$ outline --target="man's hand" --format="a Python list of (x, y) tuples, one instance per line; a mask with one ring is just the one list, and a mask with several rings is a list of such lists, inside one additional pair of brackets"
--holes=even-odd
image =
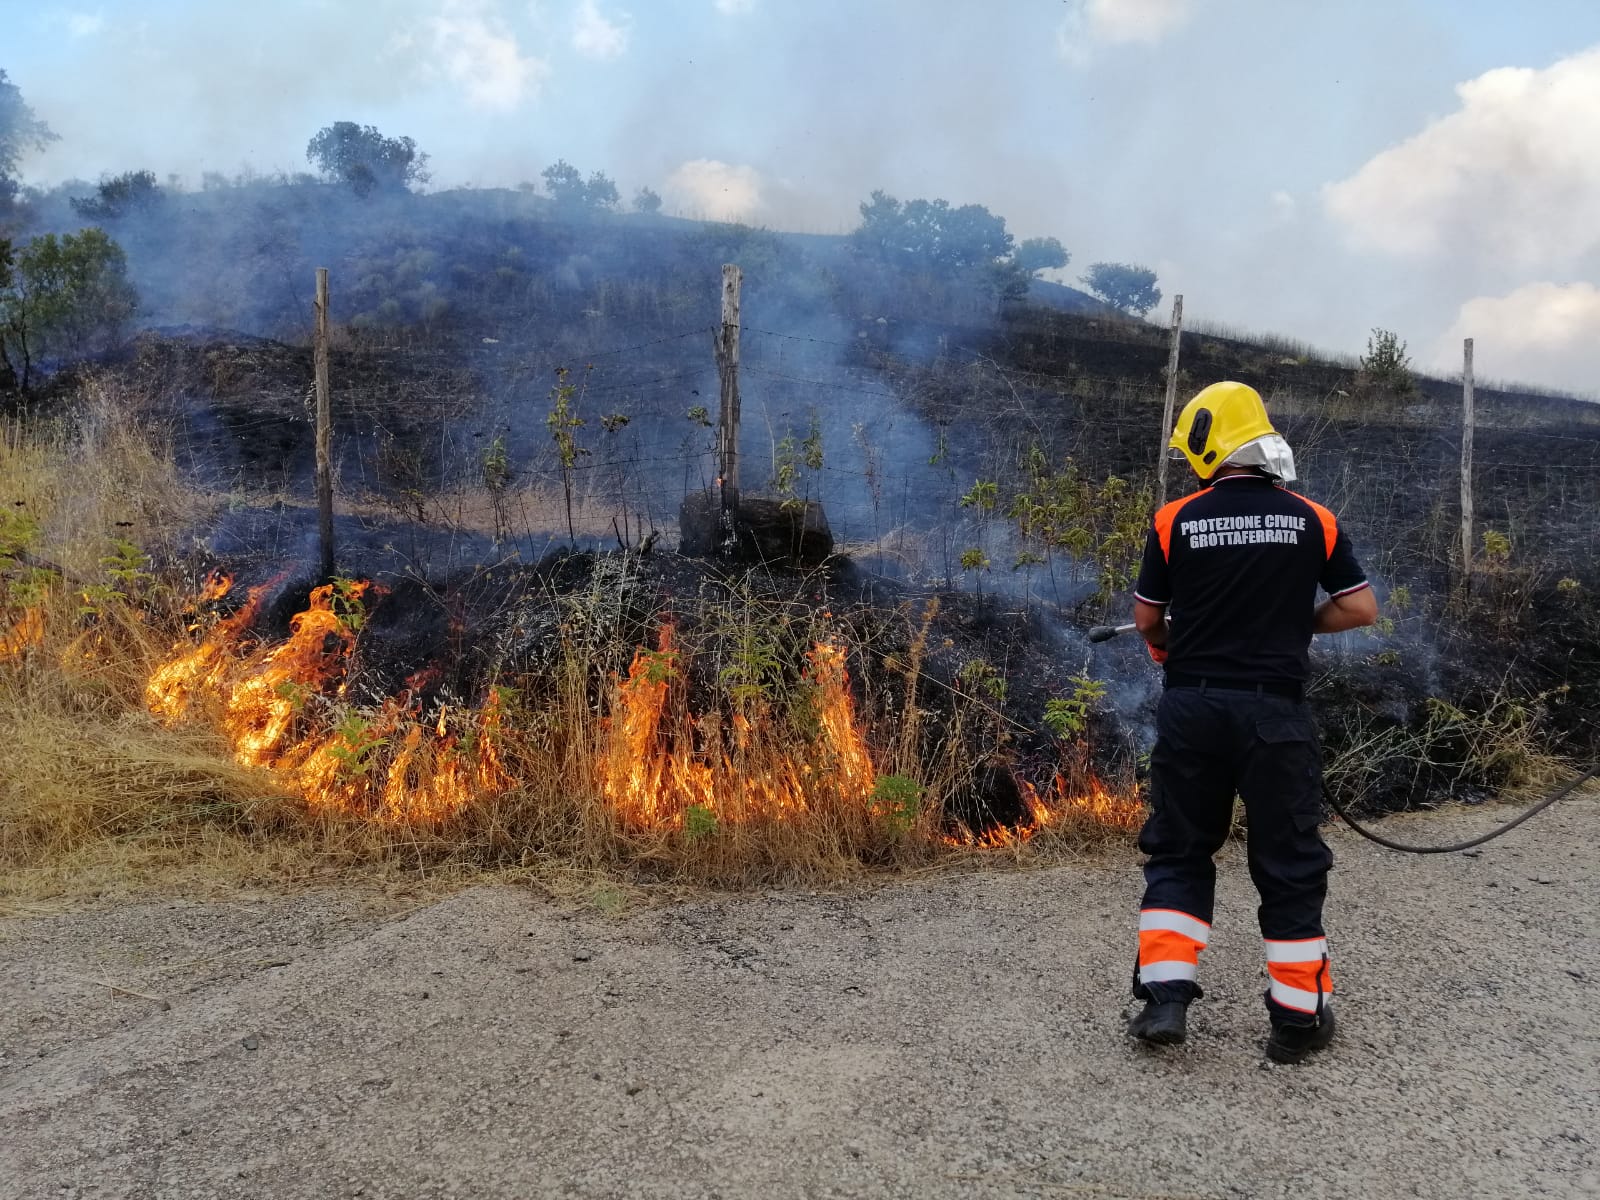
[(1374, 592), (1370, 586), (1357, 591), (1330, 598), (1317, 606), (1314, 612), (1313, 633), (1330, 634), (1373, 625), (1378, 620), (1378, 606)]
[(1164, 664), (1167, 656), (1165, 649), (1168, 633), (1164, 606), (1150, 604), (1136, 598), (1134, 608), (1134, 622), (1138, 631), (1145, 639), (1152, 660), (1159, 664)]

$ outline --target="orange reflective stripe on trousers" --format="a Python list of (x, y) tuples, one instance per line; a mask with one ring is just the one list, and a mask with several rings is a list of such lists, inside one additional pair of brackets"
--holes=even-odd
[(1196, 978), (1199, 951), (1206, 945), (1209, 935), (1209, 924), (1191, 915), (1170, 909), (1147, 909), (1141, 911), (1139, 931), (1139, 982), (1147, 984), (1182, 980), (1193, 982)]
[(1275, 1003), (1302, 1012), (1315, 1013), (1332, 993), (1333, 989), (1328, 963), (1328, 946), (1324, 936), (1305, 939), (1285, 940), (1265, 940), (1270, 996)]

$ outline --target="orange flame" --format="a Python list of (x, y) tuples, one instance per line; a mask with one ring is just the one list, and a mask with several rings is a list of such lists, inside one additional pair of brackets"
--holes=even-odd
[[(219, 621), (199, 645), (185, 649), (182, 644), (174, 648), (173, 657), (154, 671), (146, 685), (146, 702), (151, 711), (173, 723), (187, 715), (193, 702), (202, 695), (218, 695), (225, 675), (234, 663), (238, 645), (258, 617), (265, 587), (258, 587), (248, 592), (246, 603), (232, 615)], [(215, 598), (220, 598), (229, 588), (224, 587)]]
[(997, 825), (977, 830), (967, 829), (944, 837), (947, 844), (960, 847), (993, 848), (1015, 847), (1031, 839), (1043, 830), (1060, 826), (1071, 820), (1085, 818), (1113, 829), (1136, 830), (1143, 820), (1143, 806), (1136, 792), (1115, 792), (1097, 778), (1091, 778), (1085, 787), (1075, 789), (1062, 774), (1057, 773), (1045, 797), (1041, 797), (1035, 787), (1027, 781), (1018, 781), (1019, 790), (1028, 815), (1014, 826)]
[(232, 574), (224, 570), (219, 569), (210, 572), (195, 600), (196, 606), (217, 601), (228, 595), (232, 588), (234, 580)]
[(657, 651), (638, 650), (625, 680), (618, 683), (600, 762), (600, 787), (605, 800), (626, 824), (649, 828), (682, 828), (692, 808), (712, 819), (734, 823), (783, 818), (812, 810), (820, 793), (830, 790), (865, 807), (876, 777), (865, 740), (857, 727), (842, 648), (819, 641), (807, 655), (806, 676), (815, 690), (817, 741), (801, 753), (772, 755), (756, 752), (755, 724), (770, 720), (763, 712), (735, 715), (730, 722), (731, 746), (722, 739), (719, 719), (710, 715), (693, 723), (704, 749), (689, 747), (688, 730), (663, 730), (663, 719), (678, 660), (672, 627), (662, 627)]
[[(438, 822), (460, 813), (476, 796), (501, 792), (513, 785), (500, 757), (501, 713), (498, 695), (493, 695), (463, 736), (442, 709), (435, 721), (423, 723), (415, 695), (427, 681), (427, 672), (413, 676), (400, 696), (389, 699), (374, 715), (335, 703), (344, 697), (346, 669), (357, 639), (354, 625), (336, 607), (358, 604), (370, 585), (358, 582), (337, 593), (331, 585), (313, 590), (307, 609), (291, 618), (289, 638), (278, 644), (250, 650), (245, 640), (260, 613), (264, 588), (252, 589), (244, 607), (216, 624), (196, 645), (180, 645), (147, 681), (146, 702), (151, 711), (171, 723), (192, 715), (198, 702), (208, 701), (240, 764), (275, 770), (314, 808), (371, 816), (383, 822)], [(219, 599), (231, 588), (231, 579), (215, 575), (202, 592), (199, 603)], [(334, 723), (336, 706), (344, 716)]]
[(29, 648), (42, 640), (45, 630), (45, 622), (42, 608), (31, 606), (24, 609), (9, 629), (0, 633), (0, 660), (19, 657)]
[[(346, 678), (358, 636), (348, 605), (358, 605), (365, 584), (314, 589), (306, 610), (292, 617), (288, 638), (272, 645), (252, 637), (267, 587), (251, 589), (244, 606), (178, 646), (146, 683), (149, 710), (170, 724), (205, 713), (218, 723), (239, 763), (273, 771), (311, 807), (394, 824), (440, 823), (517, 784), (503, 758), (505, 715), (500, 691), (493, 691), (478, 711), (444, 708), (425, 716), (419, 697), (437, 676), (436, 668), (420, 671), (375, 711), (348, 703)], [(663, 626), (657, 649), (639, 648), (625, 679), (617, 680), (596, 763), (601, 796), (625, 826), (638, 829), (692, 829), (700, 822), (739, 824), (827, 812), (829, 803), (842, 803), (865, 816), (874, 814), (876, 773), (851, 697), (843, 647), (819, 640), (805, 657), (815, 730), (804, 745), (785, 750), (777, 718), (758, 701), (726, 720), (715, 711), (695, 719), (683, 707), (681, 655), (671, 626)], [(1028, 816), (1016, 825), (946, 836), (952, 846), (1012, 847), (1073, 817), (1085, 816), (1117, 828), (1135, 828), (1141, 816), (1139, 801), (1096, 782), (1074, 789), (1060, 775), (1043, 798), (1025, 782), (1020, 786)], [(233, 580), (219, 575), (208, 581), (196, 606), (228, 596)]]

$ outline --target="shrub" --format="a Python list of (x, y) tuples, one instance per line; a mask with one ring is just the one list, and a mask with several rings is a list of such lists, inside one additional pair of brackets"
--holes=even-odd
[(1375, 327), (1368, 339), (1366, 351), (1360, 358), (1356, 385), (1366, 394), (1402, 398), (1412, 396), (1416, 390), (1416, 382), (1412, 372), (1406, 344), (1395, 332)]

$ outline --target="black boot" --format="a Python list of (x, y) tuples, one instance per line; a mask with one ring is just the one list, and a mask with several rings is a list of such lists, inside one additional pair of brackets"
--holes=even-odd
[(1148, 1001), (1140, 1013), (1131, 1018), (1128, 1024), (1129, 1035), (1148, 1044), (1159, 1045), (1179, 1044), (1185, 1041), (1187, 1002), (1179, 1001), (1160, 1002)]
[(1266, 1056), (1274, 1062), (1289, 1064), (1299, 1063), (1311, 1054), (1327, 1046), (1335, 1035), (1335, 1021), (1332, 1006), (1324, 1006), (1314, 1024), (1296, 1024), (1274, 1021), (1266, 1047)]

